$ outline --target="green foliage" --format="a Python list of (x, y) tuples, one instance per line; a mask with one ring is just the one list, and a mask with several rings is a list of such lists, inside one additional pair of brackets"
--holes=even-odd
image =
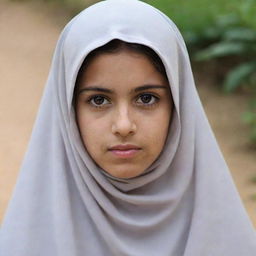
[(256, 61), (251, 61), (249, 62), (243, 63), (239, 65), (230, 71), (227, 75), (224, 81), (223, 88), (224, 86), (224, 91), (228, 92), (232, 92), (233, 91), (237, 88), (245, 83), (249, 85), (255, 85), (254, 76), (256, 72)]
[(250, 102), (250, 110), (245, 113), (244, 114), (243, 118), (246, 123), (250, 125), (252, 129), (251, 130), (251, 138), (252, 142), (256, 145), (256, 98)]
[[(207, 62), (213, 60), (215, 60), (218, 66), (223, 69), (225, 62), (232, 60), (232, 66), (228, 69), (223, 82), (223, 90), (226, 92), (232, 92), (240, 88), (245, 87), (252, 93), (256, 93), (256, 27), (249, 25), (243, 19), (244, 12), (249, 10), (245, 8), (245, 5), (241, 5), (240, 17), (239, 12), (236, 14), (231, 14), (219, 17), (216, 20), (211, 26), (205, 28), (200, 31), (191, 31), (187, 34), (184, 35), (191, 53), (193, 52), (192, 57), (195, 61), (200, 61)], [(256, 145), (256, 98), (253, 99), (248, 111), (244, 115), (244, 121), (252, 127), (251, 132), (251, 139)], [(247, 4), (252, 1), (245, 1)]]
[[(207, 28), (213, 23), (217, 16), (225, 16), (230, 13), (240, 17), (245, 25), (256, 27), (256, 7), (255, 0), (213, 0), (192, 0), (143, 0), (146, 2), (156, 7), (168, 15), (178, 26), (182, 32), (189, 31), (198, 31), (202, 29)], [(222, 19), (219, 23), (223, 22), (224, 26), (228, 23)]]
[(251, 29), (247, 27), (234, 27), (222, 32), (223, 33), (223, 39), (229, 41), (238, 41), (251, 43), (249, 42), (255, 42), (256, 40), (256, 30)]
[(220, 57), (230, 56), (231, 55), (236, 55), (247, 54), (245, 53), (249, 50), (243, 42), (239, 42), (225, 41), (225, 40), (220, 42), (212, 44), (210, 46), (205, 49), (198, 52), (197, 53), (194, 57), (195, 60), (198, 61), (205, 61)]

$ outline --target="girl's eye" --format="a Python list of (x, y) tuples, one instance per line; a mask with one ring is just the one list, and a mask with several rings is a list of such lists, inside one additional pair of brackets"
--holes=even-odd
[(143, 94), (139, 96), (137, 102), (138, 103), (144, 105), (152, 105), (156, 103), (158, 102), (156, 101), (160, 100), (155, 96), (151, 94)]
[(89, 99), (89, 103), (96, 107), (101, 107), (105, 105), (110, 104), (109, 100), (105, 97), (100, 95), (95, 95), (97, 96), (94, 96)]

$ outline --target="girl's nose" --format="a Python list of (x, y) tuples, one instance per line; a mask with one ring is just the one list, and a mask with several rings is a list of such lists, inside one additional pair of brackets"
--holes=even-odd
[(127, 106), (122, 106), (118, 108), (118, 109), (114, 114), (114, 116), (112, 126), (112, 133), (115, 134), (119, 135), (122, 137), (126, 137), (135, 133), (136, 133), (137, 127), (134, 121), (133, 120), (133, 114), (128, 112), (130, 111), (129, 110)]

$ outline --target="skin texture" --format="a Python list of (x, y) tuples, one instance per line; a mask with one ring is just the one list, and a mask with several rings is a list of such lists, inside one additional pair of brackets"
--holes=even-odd
[[(171, 118), (172, 108), (172, 100), (167, 79), (159, 72), (156, 69), (147, 57), (142, 54), (129, 51), (124, 49), (116, 53), (106, 53), (95, 56), (90, 62), (79, 78), (78, 83), (78, 90), (76, 102), (76, 114), (77, 122), (83, 142), (89, 154), (98, 166), (113, 176), (119, 178), (130, 178), (138, 176), (142, 173), (157, 159), (161, 152), (165, 143)], [(117, 145), (128, 145), (134, 145), (129, 148), (111, 150)]]

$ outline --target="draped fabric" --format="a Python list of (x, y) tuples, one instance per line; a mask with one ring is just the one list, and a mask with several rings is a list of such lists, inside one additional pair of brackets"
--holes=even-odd
[[(135, 0), (106, 0), (90, 6), (70, 21), (61, 34), (57, 44), (48, 79), (31, 138), (20, 172), (14, 192), (1, 228), (0, 256), (161, 256), (253, 256), (256, 252), (255, 232), (245, 211), (206, 117), (196, 90), (185, 44), (178, 30), (172, 21), (157, 9), (145, 3)], [(114, 39), (142, 44), (152, 48), (160, 57), (166, 70), (174, 103), (174, 112), (166, 143), (160, 156), (141, 176), (129, 179), (117, 179), (108, 175), (96, 165), (85, 150), (77, 128), (72, 101), (74, 86), (79, 69), (88, 53)]]

